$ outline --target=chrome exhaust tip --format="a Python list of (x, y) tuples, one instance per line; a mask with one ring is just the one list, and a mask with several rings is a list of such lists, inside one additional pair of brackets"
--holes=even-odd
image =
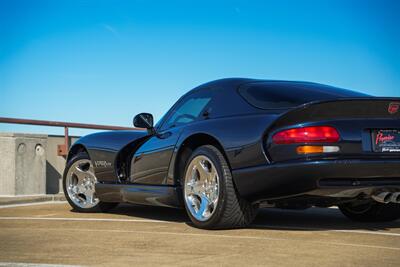
[(400, 192), (395, 192), (397, 193), (393, 193), (391, 197), (391, 202), (395, 203), (400, 204)]
[(382, 193), (375, 194), (371, 196), (376, 202), (383, 203), (387, 204), (388, 203), (392, 201), (392, 196), (393, 194), (389, 192), (380, 192)]

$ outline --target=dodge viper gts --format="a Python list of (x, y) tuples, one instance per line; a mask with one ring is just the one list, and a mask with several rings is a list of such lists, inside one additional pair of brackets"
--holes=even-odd
[(271, 207), (291, 209), (338, 206), (344, 215), (355, 221), (391, 221), (400, 218), (400, 98), (375, 97), (354, 91), (315, 83), (233, 78), (210, 82), (193, 89), (181, 97), (154, 126), (152, 114), (142, 113), (135, 116), (133, 122), (138, 130), (100, 132), (82, 137), (70, 147), (63, 179), (65, 196), (73, 209), (83, 212), (106, 211), (123, 202), (138, 204), (184, 208), (195, 227), (210, 229), (245, 227), (251, 223), (259, 207)]

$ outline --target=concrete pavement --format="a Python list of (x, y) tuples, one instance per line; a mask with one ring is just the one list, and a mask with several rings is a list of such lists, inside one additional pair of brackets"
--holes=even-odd
[(166, 208), (122, 205), (109, 213), (73, 213), (66, 203), (48, 203), (39, 205), (16, 206), (0, 209), (0, 262), (110, 266), (152, 266), (156, 265), (199, 266), (335, 266), (400, 266), (400, 221), (376, 224), (372, 223), (362, 224), (349, 221), (336, 209), (321, 209), (315, 208), (304, 211), (296, 211), (267, 209), (261, 210), (253, 225), (247, 229), (214, 231), (200, 230), (192, 227), (183, 211)]

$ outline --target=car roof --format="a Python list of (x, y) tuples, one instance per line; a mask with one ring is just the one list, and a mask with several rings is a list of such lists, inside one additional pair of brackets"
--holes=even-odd
[[(314, 88), (318, 88), (319, 86), (322, 90), (326, 90), (328, 86), (330, 91), (335, 91), (335, 89), (340, 90), (344, 90), (341, 88), (337, 87), (318, 83), (305, 81), (299, 81), (279, 80), (265, 79), (243, 78), (222, 78), (224, 79), (219, 79), (205, 83), (193, 89), (188, 92), (189, 93), (196, 91), (208, 89), (221, 90), (236, 90), (241, 86), (246, 84), (255, 83), (264, 83), (272, 85), (274, 83), (279, 83), (280, 86), (284, 86), (286, 84), (289, 86), (294, 86), (296, 85), (300, 87), (306, 87), (308, 84)], [(348, 90), (350, 91), (357, 92), (358, 91)]]
[[(368, 96), (357, 92), (345, 89), (311, 82), (276, 80), (258, 79), (246, 78), (226, 78), (212, 81), (201, 85), (191, 90), (181, 97), (181, 100), (193, 94), (200, 96), (206, 95), (212, 92), (214, 93), (213, 114), (219, 117), (254, 113), (270, 111), (278, 108), (265, 108), (255, 104), (244, 94), (240, 90), (252, 87), (265, 87), (274, 90), (276, 85), (277, 94), (282, 92), (284, 98), (285, 92), (295, 89), (301, 91), (295, 91), (301, 102), (304, 98), (304, 103), (308, 102), (340, 97), (361, 97)], [(286, 85), (288, 90), (281, 90), (286, 89)], [(293, 95), (291, 92), (289, 95)], [(287, 110), (289, 107), (285, 107)]]

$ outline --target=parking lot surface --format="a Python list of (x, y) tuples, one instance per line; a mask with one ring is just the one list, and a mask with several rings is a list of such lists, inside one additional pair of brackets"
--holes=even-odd
[(210, 231), (193, 228), (183, 210), (143, 206), (121, 205), (109, 213), (77, 213), (72, 211), (67, 203), (45, 203), (47, 204), (0, 207), (0, 267), (14, 262), (19, 267), (22, 263), (37, 264), (119, 266), (152, 266), (156, 265), (193, 266), (356, 266), (400, 266), (400, 221), (389, 223), (355, 223), (345, 218), (338, 209), (324, 209), (314, 208), (302, 211), (296, 211), (273, 209), (264, 209), (260, 211), (253, 225), (245, 229)]

